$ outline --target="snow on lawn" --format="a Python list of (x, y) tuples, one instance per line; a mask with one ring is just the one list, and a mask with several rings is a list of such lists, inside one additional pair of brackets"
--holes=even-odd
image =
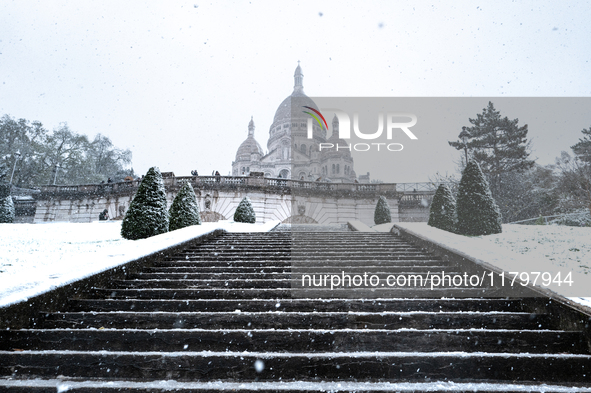
[(591, 228), (572, 227), (553, 225), (527, 225), (505, 224), (503, 228), (503, 233), (481, 237), (507, 248), (515, 252), (541, 259), (547, 259), (557, 266), (571, 268), (575, 271), (585, 274), (591, 274)]
[(591, 284), (591, 228), (585, 227), (575, 227), (552, 225), (528, 225), (506, 224), (502, 227), (503, 233), (481, 237), (484, 239), (507, 248), (516, 253), (526, 255), (536, 260), (544, 260), (557, 267), (572, 271), (577, 280), (583, 280), (586, 291), (569, 293), (565, 291), (558, 291), (570, 295), (577, 295), (570, 298), (591, 308)]
[(279, 223), (271, 222), (264, 224), (247, 224), (224, 221), (185, 228), (145, 239), (135, 241), (123, 239), (120, 234), (122, 221), (108, 221), (106, 222), (80, 223), (13, 224), (0, 224), (0, 307), (19, 302), (52, 289), (109, 269), (205, 234), (219, 228), (232, 232), (267, 232)]
[(464, 254), (482, 262), (489, 263), (502, 269), (507, 272), (550, 272), (554, 279), (559, 271), (563, 280), (570, 271), (574, 284), (570, 285), (552, 283), (548, 288), (562, 295), (591, 307), (591, 228), (582, 228), (550, 225), (544, 226), (503, 224), (503, 233), (494, 235), (471, 237), (462, 236), (431, 227), (424, 223), (397, 223), (396, 226), (406, 229), (420, 237), (437, 243), (460, 254)]

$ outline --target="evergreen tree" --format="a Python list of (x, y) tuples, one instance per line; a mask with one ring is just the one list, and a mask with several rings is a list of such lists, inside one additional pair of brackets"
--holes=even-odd
[(459, 234), (474, 236), (493, 234), (502, 232), (501, 222), (501, 214), (491, 194), (488, 183), (481, 170), (479, 165), (474, 161), (469, 161), (463, 172), (459, 187), (457, 199), (457, 215), (458, 219), (457, 230)]
[(390, 208), (386, 199), (384, 196), (380, 196), (376, 205), (374, 213), (374, 221), (376, 225), (378, 225), (391, 222), (391, 217)]
[(457, 221), (456, 202), (449, 188), (446, 184), (440, 184), (434, 196), (430, 207), (430, 211), (428, 225), (450, 232), (456, 232)]
[(256, 219), (256, 216), (253, 208), (249, 198), (245, 197), (239, 204), (235, 212), (234, 217), (234, 221), (237, 222), (251, 223), (255, 223)]
[(201, 219), (195, 193), (193, 188), (189, 182), (184, 182), (181, 187), (172, 204), (169, 211), (170, 220), (169, 229), (171, 231), (189, 226), (201, 224)]
[(169, 220), (166, 197), (161, 173), (157, 167), (151, 167), (140, 184), (136, 193), (124, 217), (122, 224), (121, 234), (123, 238), (133, 240), (141, 239), (167, 232), (169, 225)]
[[(14, 206), (10, 192), (11, 185), (0, 181), (0, 223), (10, 223), (14, 222), (15, 212)], [(0, 172), (3, 170), (0, 168)]]
[(584, 137), (579, 139), (579, 142), (571, 147), (575, 156), (572, 160), (564, 151), (560, 160), (556, 160), (561, 173), (559, 184), (562, 190), (567, 191), (569, 195), (569, 199), (573, 199), (576, 204), (584, 206), (591, 212), (591, 127), (582, 130)]
[[(472, 126), (465, 129), (472, 135), (467, 144), (471, 158), (479, 164), (482, 171), (488, 179), (493, 197), (498, 201), (504, 216), (508, 211), (509, 207), (518, 197), (511, 188), (515, 188), (512, 181), (518, 181), (516, 174), (529, 170), (534, 166), (534, 160), (529, 160), (530, 150), (530, 144), (527, 139), (528, 125), (518, 126), (518, 119), (510, 120), (506, 117), (502, 118), (500, 112), (495, 110), (493, 103), (489, 102), (487, 107), (474, 119), (468, 119)], [(465, 147), (463, 141), (449, 141), (450, 145), (458, 150), (463, 151)]]
[(15, 216), (15, 210), (11, 195), (0, 199), (0, 223), (13, 223)]
[(570, 147), (578, 159), (591, 165), (591, 127), (588, 129), (583, 129), (582, 132), (584, 136), (580, 138), (578, 143)]

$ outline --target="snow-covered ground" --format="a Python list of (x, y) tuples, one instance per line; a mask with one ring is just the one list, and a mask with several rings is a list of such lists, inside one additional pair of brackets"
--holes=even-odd
[[(0, 224), (0, 307), (24, 300), (30, 297), (125, 263), (220, 228), (233, 232), (269, 231), (279, 222), (253, 225), (229, 222), (207, 223), (136, 241), (122, 239), (120, 235), (121, 221), (87, 223), (9, 224)], [(503, 234), (469, 238), (442, 231), (428, 226), (424, 223), (397, 223), (402, 226), (424, 237), (486, 262), (491, 263), (507, 271), (531, 272), (536, 271), (548, 271), (555, 275), (559, 270), (564, 274), (571, 270), (576, 286), (570, 288), (553, 286), (552, 290), (572, 298), (591, 297), (591, 228), (581, 228), (552, 226), (503, 225)]]
[(503, 225), (503, 233), (494, 235), (471, 237), (461, 236), (431, 227), (424, 223), (397, 223), (396, 225), (406, 229), (421, 237), (443, 245), (459, 253), (473, 257), (480, 261), (494, 265), (508, 272), (527, 272), (532, 280), (534, 276), (531, 272), (549, 272), (554, 280), (559, 271), (563, 280), (570, 271), (573, 285), (552, 283), (548, 286), (540, 285), (542, 281), (540, 276), (537, 283), (539, 287), (546, 288), (591, 307), (591, 228), (585, 228), (549, 225), (544, 226), (507, 224)]
[(136, 241), (126, 240), (121, 237), (121, 221), (109, 221), (105, 222), (81, 223), (15, 224), (0, 224), (0, 307), (18, 302), (60, 286), (64, 285), (180, 243), (220, 228), (232, 232), (253, 232), (268, 231), (280, 222), (271, 222), (264, 224), (248, 224), (225, 221), (214, 223), (206, 223)]
[(482, 238), (521, 254), (540, 259), (546, 259), (556, 266), (570, 268), (578, 272), (589, 275), (591, 281), (591, 227), (573, 227), (553, 225), (527, 225), (505, 224), (503, 228), (503, 233), (494, 235), (484, 236)]

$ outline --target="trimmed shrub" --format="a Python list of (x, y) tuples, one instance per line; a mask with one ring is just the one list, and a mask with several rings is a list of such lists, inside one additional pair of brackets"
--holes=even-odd
[(157, 167), (151, 167), (141, 182), (135, 195), (126, 213), (122, 223), (121, 236), (126, 239), (134, 240), (146, 238), (163, 233), (168, 232), (169, 220), (166, 197), (161, 173)]
[(251, 223), (255, 223), (256, 219), (256, 216), (253, 208), (249, 198), (245, 197), (240, 203), (237, 208), (234, 215), (234, 221), (236, 222)]
[(479, 165), (474, 161), (469, 161), (463, 172), (458, 191), (457, 202), (457, 215), (458, 219), (457, 232), (463, 235), (475, 236), (493, 234), (502, 232), (501, 221), (501, 214), (497, 205), (492, 197), (488, 183), (481, 170)]
[(171, 231), (189, 226), (201, 224), (201, 219), (195, 193), (193, 188), (189, 182), (184, 182), (181, 187), (178, 193), (173, 201), (169, 211), (170, 222), (169, 223), (169, 230)]
[(13, 223), (15, 216), (15, 210), (11, 195), (8, 195), (0, 200), (0, 223)]
[(428, 224), (430, 226), (451, 232), (456, 232), (457, 223), (456, 202), (449, 187), (444, 184), (440, 184), (434, 195), (430, 208)]
[(380, 196), (377, 202), (376, 207), (374, 213), (374, 221), (376, 225), (387, 223), (391, 223), (391, 217), (390, 208), (386, 199), (384, 196)]
[[(10, 195), (11, 184), (7, 183), (0, 183), (0, 223), (14, 223), (15, 211), (14, 206), (12, 198)], [(3, 168), (0, 165), (0, 176)]]

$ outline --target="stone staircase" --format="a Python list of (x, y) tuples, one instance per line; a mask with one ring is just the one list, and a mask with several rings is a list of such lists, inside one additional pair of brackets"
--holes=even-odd
[[(538, 311), (547, 298), (488, 298), (491, 288), (442, 288), (436, 292), (427, 287), (389, 287), (385, 281), (388, 274), (421, 276), (428, 283), (430, 272), (460, 273), (458, 268), (403, 241), (393, 234), (366, 234), (351, 232), (280, 231), (276, 232), (228, 234), (176, 254), (138, 272), (70, 300), (67, 308), (59, 312), (44, 312), (36, 327), (0, 331), (0, 392), (204, 392), (208, 391), (261, 392), (285, 391), (300, 392), (324, 391), (341, 392), (493, 392), (591, 392), (591, 358), (588, 341), (582, 329), (562, 329), (556, 317)], [(344, 270), (349, 275), (374, 275), (380, 278), (378, 285), (333, 287), (301, 285), (303, 275), (342, 275)]]

